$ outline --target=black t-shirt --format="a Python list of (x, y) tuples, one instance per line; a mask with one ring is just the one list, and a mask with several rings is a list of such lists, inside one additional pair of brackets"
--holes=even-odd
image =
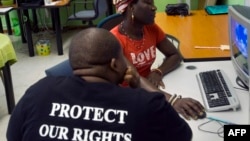
[(142, 89), (125, 88), (109, 83), (89, 83), (77, 77), (74, 76), (70, 77), (47, 77), (43, 79), (31, 86), (17, 104), (10, 118), (7, 133), (7, 137), (8, 141), (39, 141), (58, 140), (62, 141), (66, 140), (75, 141), (187, 141), (192, 139), (192, 131), (188, 125), (176, 112), (169, 103), (166, 102), (163, 94), (157, 93), (149, 93)]

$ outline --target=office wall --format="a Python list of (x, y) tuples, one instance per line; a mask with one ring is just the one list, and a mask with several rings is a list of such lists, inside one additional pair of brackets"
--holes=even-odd
[[(229, 5), (238, 4), (244, 5), (245, 0), (223, 0), (223, 4)], [(248, 1), (249, 1), (250, 0), (248, 0)]]

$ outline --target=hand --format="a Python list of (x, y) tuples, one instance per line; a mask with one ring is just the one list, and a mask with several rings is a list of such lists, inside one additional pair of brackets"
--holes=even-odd
[(154, 71), (150, 73), (147, 78), (149, 81), (150, 82), (155, 86), (158, 88), (160, 87), (164, 89), (165, 87), (165, 86), (162, 80), (162, 76), (158, 73)]
[(180, 99), (179, 99), (175, 102), (173, 106), (176, 111), (182, 115), (185, 119), (190, 120), (190, 117), (195, 120), (199, 119), (197, 118), (203, 115), (205, 111), (204, 108), (200, 102), (195, 100), (191, 98), (182, 98)]
[(136, 70), (132, 69), (132, 67), (128, 67), (124, 77), (124, 80), (128, 83), (130, 87), (135, 88), (140, 87), (140, 76)]

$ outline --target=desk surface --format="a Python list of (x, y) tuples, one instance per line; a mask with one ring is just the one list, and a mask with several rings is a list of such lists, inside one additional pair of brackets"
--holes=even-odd
[(1, 40), (0, 49), (0, 68), (4, 67), (6, 62), (8, 62), (9, 60), (10, 64), (16, 63), (15, 62), (17, 61), (16, 54), (11, 41), (9, 37), (7, 36), (9, 35), (1, 34), (0, 32), (0, 42)]
[(0, 14), (4, 14), (12, 10), (14, 8), (10, 7), (0, 7)]
[(53, 5), (45, 5), (46, 7), (49, 6), (64, 6), (68, 4), (69, 4), (70, 0), (60, 0), (53, 2)]
[(201, 46), (218, 47), (221, 45), (229, 45), (228, 30), (228, 15), (209, 15), (203, 10), (194, 10), (196, 11), (191, 11), (191, 15), (187, 16), (169, 16), (164, 12), (160, 12), (156, 14), (155, 21), (164, 31), (164, 32), (172, 35), (176, 37), (180, 40), (180, 44), (179, 49), (182, 55), (183, 55), (184, 61), (199, 61), (222, 60), (226, 60), (230, 59), (230, 51), (223, 51), (219, 49), (195, 49), (194, 46)]
[[(234, 71), (231, 61), (209, 61), (205, 62), (186, 62), (181, 64), (181, 66), (174, 71), (165, 76), (163, 80), (165, 84), (166, 88), (163, 90), (168, 92), (174, 94), (174, 93), (182, 95), (184, 97), (191, 97), (196, 99), (203, 103), (198, 84), (195, 76), (198, 72), (203, 71), (214, 69), (220, 69), (224, 71), (229, 77), (234, 87), (240, 88), (236, 83), (236, 74)], [(212, 112), (208, 112), (206, 116), (211, 116), (238, 124), (250, 124), (250, 117), (249, 109), (250, 111), (249, 101), (250, 103), (249, 95), (250, 95), (248, 91), (237, 89), (235, 89), (240, 102), (241, 108), (236, 111)], [(199, 130), (198, 126), (209, 120), (207, 119), (200, 119), (196, 121), (194, 120), (187, 121), (192, 129), (193, 133), (193, 141), (223, 141), (223, 139), (216, 134), (204, 132)], [(207, 124), (202, 128), (212, 131), (216, 132), (220, 127), (219, 123), (214, 122)], [(191, 65), (197, 68), (193, 70), (186, 69), (186, 67)]]

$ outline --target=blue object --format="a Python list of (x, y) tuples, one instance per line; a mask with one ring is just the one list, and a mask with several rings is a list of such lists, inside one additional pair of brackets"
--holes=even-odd
[(220, 119), (213, 117), (207, 117), (207, 119), (208, 119), (216, 121), (221, 122), (225, 124), (232, 125), (236, 125), (236, 124), (231, 122)]
[(64, 61), (58, 64), (57, 64), (54, 66), (45, 70), (45, 74), (48, 76), (69, 76), (73, 75), (72, 69), (70, 65), (69, 61), (68, 59)]
[(211, 15), (226, 14), (228, 13), (228, 5), (217, 5), (213, 6), (206, 6), (205, 9), (208, 14)]
[(109, 30), (110, 30), (117, 25), (123, 20), (123, 16), (121, 14), (118, 13), (108, 16), (99, 22), (97, 25), (98, 28), (103, 28)]

